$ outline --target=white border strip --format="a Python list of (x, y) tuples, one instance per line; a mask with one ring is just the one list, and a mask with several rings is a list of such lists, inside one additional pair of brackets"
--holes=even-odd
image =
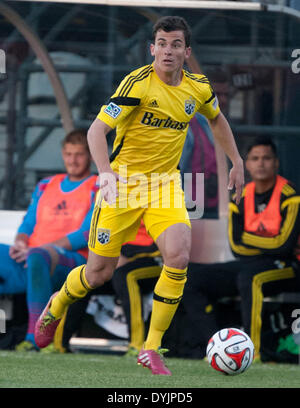
[(60, 3), (83, 4), (115, 6), (145, 7), (158, 7), (183, 8), (206, 9), (242, 10), (255, 11), (265, 10), (266, 6), (259, 3), (247, 2), (225, 1), (207, 1), (187, 0), (183, 2), (182, 0), (20, 0), (22, 1), (39, 2)]

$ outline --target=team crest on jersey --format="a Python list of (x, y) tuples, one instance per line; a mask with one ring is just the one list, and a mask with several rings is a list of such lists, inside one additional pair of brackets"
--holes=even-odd
[(185, 112), (189, 115), (193, 114), (195, 110), (195, 104), (196, 104), (195, 100), (191, 99), (193, 98), (191, 97), (187, 100), (185, 100)]
[(112, 102), (110, 102), (106, 107), (104, 110), (105, 114), (106, 113), (113, 118), (117, 118), (119, 114), (120, 114), (122, 110), (119, 106)]
[(100, 244), (104, 245), (108, 243), (110, 239), (110, 229), (106, 229), (98, 228), (97, 233), (97, 239)]

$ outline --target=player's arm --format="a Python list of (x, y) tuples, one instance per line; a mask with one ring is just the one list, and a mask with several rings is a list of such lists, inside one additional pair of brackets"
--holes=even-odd
[(114, 203), (118, 194), (116, 181), (127, 182), (121, 176), (112, 170), (109, 159), (107, 140), (107, 134), (113, 129), (107, 124), (98, 118), (96, 118), (90, 127), (88, 131), (88, 142), (91, 154), (93, 158), (97, 168), (99, 175), (99, 184), (101, 192), (101, 196), (110, 204)]
[(281, 205), (281, 214), (282, 218), (280, 230), (276, 236), (270, 237), (264, 237), (255, 235), (245, 231), (242, 235), (242, 241), (244, 244), (252, 247), (261, 249), (265, 254), (282, 256), (292, 254), (297, 244), (297, 240), (300, 232), (300, 196), (296, 196), (285, 199)]
[(116, 91), (110, 99), (107, 104), (103, 105), (97, 117), (92, 124), (88, 132), (88, 141), (91, 153), (97, 167), (99, 175), (99, 184), (101, 192), (101, 196), (110, 204), (114, 202), (118, 193), (116, 185), (116, 181), (127, 182), (122, 177), (112, 170), (109, 159), (107, 141), (107, 134), (112, 130), (137, 108), (140, 103), (142, 95), (145, 91), (138, 81), (134, 81), (135, 76), (130, 74), (123, 79)]
[(241, 198), (244, 181), (244, 172), (243, 161), (239, 153), (230, 127), (224, 115), (220, 112), (215, 118), (209, 120), (209, 122), (216, 140), (224, 151), (231, 161), (233, 165), (230, 171), (229, 176), (229, 180), (228, 189), (232, 190), (235, 186), (236, 194), (236, 203), (238, 204)]

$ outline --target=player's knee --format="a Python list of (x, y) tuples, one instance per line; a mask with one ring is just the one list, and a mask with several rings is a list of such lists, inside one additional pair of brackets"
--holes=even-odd
[(189, 255), (186, 251), (176, 252), (172, 250), (168, 250), (164, 257), (164, 261), (165, 265), (179, 269), (184, 269), (187, 267), (189, 260)]
[(179, 269), (184, 269), (188, 266), (190, 255), (190, 245), (186, 242), (179, 239), (177, 243), (172, 240), (172, 244), (169, 243), (162, 248), (161, 249), (162, 254), (165, 265)]

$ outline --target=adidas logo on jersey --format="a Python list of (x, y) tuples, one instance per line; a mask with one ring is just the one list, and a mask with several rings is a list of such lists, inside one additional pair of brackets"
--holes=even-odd
[(158, 108), (159, 106), (156, 100), (154, 100), (150, 102), (148, 106), (151, 107)]
[(65, 213), (63, 214), (67, 214), (66, 209), (67, 211), (67, 204), (65, 200), (63, 200), (54, 207), (54, 210), (57, 215), (62, 211)]

